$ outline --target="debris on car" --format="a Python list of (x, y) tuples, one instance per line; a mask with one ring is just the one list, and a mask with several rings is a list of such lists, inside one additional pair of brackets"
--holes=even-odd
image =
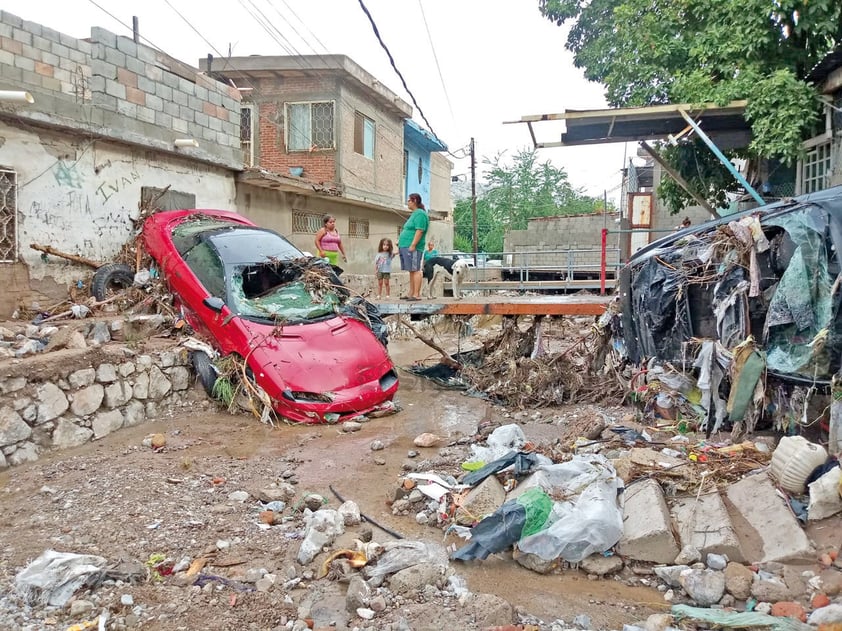
[(689, 228), (660, 239), (634, 254), (620, 274), (620, 297), (603, 318), (613, 334), (613, 347), (625, 372), (625, 382), (632, 397), (645, 403), (647, 414), (694, 424), (709, 433), (730, 426), (736, 434), (753, 432), (761, 423), (791, 434), (801, 425), (828, 422), (821, 412), (807, 412), (815, 394), (828, 394), (842, 363), (842, 323), (839, 319), (842, 234), (842, 187), (838, 187), (776, 203)]
[[(255, 412), (263, 421), (282, 420), (307, 423), (339, 422), (367, 414), (394, 410), (393, 398), (398, 388), (398, 376), (386, 350), (386, 329), (376, 307), (359, 298), (352, 298), (332, 267), (320, 259), (306, 256), (278, 233), (258, 227), (237, 213), (211, 210), (161, 211), (145, 219), (142, 236), (144, 249), (153, 260), (155, 273), (164, 279), (173, 295), (173, 307), (199, 336), (210, 341), (221, 360), (193, 355), (192, 362), (208, 392), (230, 402), (243, 393), (252, 401)], [(227, 382), (216, 384), (221, 375)]]

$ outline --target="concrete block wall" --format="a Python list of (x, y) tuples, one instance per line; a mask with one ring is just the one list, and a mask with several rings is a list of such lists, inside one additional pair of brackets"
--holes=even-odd
[(49, 92), (62, 100), (73, 103), (91, 102), (91, 95), (89, 85), (91, 74), (90, 60), (91, 44), (33, 22), (26, 21), (5, 11), (0, 11), (0, 80), (4, 89), (26, 90), (32, 93)]
[[(504, 251), (509, 252), (530, 252), (529, 256), (516, 254), (512, 256), (512, 265), (568, 267), (575, 269), (598, 271), (601, 260), (601, 246), (602, 230), (606, 227), (610, 230), (617, 230), (616, 215), (609, 214), (607, 218), (601, 214), (540, 217), (531, 219), (526, 230), (512, 230), (507, 232), (504, 238)], [(609, 238), (607, 256), (609, 265), (616, 263), (620, 255), (615, 251), (617, 239), (615, 235)], [(576, 250), (568, 253), (561, 250)]]
[[(28, 89), (35, 98), (35, 104), (15, 108), (15, 116), (40, 123), (72, 129), (119, 141), (184, 155), (219, 166), (242, 169), (240, 142), (240, 96), (236, 89), (202, 75), (198, 70), (154, 49), (99, 27), (92, 27), (89, 41), (77, 39), (2, 11), (0, 15), (0, 85), (4, 89)], [(173, 141), (178, 138), (193, 138), (199, 142), (199, 148), (176, 149)]]

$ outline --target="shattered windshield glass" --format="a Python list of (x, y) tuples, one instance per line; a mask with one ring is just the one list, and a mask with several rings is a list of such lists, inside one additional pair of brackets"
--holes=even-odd
[(316, 319), (335, 314), (340, 303), (340, 299), (336, 292), (317, 282), (313, 282), (316, 271), (300, 266), (270, 263), (261, 265), (236, 266), (231, 275), (231, 309), (243, 317), (285, 322)]

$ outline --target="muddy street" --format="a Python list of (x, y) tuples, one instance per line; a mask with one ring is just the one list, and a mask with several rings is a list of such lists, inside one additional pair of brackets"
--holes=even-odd
[[(64, 628), (86, 616), (68, 616), (68, 608), (45, 611), (20, 606), (9, 586), (17, 572), (46, 549), (145, 562), (156, 554), (174, 558), (212, 556), (213, 571), (234, 580), (257, 568), (285, 577), (287, 588), (276, 587), (267, 593), (237, 592), (220, 584), (214, 589), (160, 583), (106, 584), (78, 599), (93, 603), (87, 617), (94, 618), (102, 606), (127, 628), (284, 628), (305, 610), (315, 627), (354, 628), (364, 622), (345, 611), (345, 584), (314, 579), (312, 568), (296, 566), (295, 555), (299, 545), (292, 524), (305, 494), (318, 492), (333, 508), (340, 504), (331, 487), (346, 500), (353, 500), (363, 515), (408, 539), (458, 545), (464, 543), (435, 526), (420, 525), (410, 516), (393, 516), (390, 506), (400, 475), (413, 466), (434, 471), (436, 462), (454, 461), (447, 447), (418, 449), (412, 439), (427, 431), (453, 442), (474, 432), (480, 422), (500, 422), (500, 409), (456, 391), (446, 390), (401, 370), (400, 413), (365, 423), (357, 433), (343, 433), (338, 426), (286, 426), (272, 429), (245, 415), (231, 415), (210, 406), (196, 386), (187, 405), (156, 421), (120, 431), (82, 447), (46, 454), (34, 463), (9, 469), (0, 474), (0, 530), (3, 591), (11, 594), (0, 601), (0, 619), (14, 622), (12, 628)], [(662, 595), (633, 578), (594, 580), (575, 568), (541, 576), (514, 563), (509, 552), (481, 561), (450, 564), (472, 593), (496, 594), (518, 610), (548, 623), (587, 615), (593, 628), (613, 629), (665, 608)], [(260, 529), (254, 500), (232, 501), (231, 494), (242, 490), (257, 498), (260, 490), (287, 479), (295, 483), (296, 495), (286, 513), (290, 528)], [(390, 611), (364, 628), (386, 628), (402, 618), (411, 630), (443, 628), (426, 620), (432, 604), (405, 602), (402, 611)], [(390, 349), (397, 365), (404, 366), (428, 354), (430, 349), (415, 340), (393, 342)], [(437, 605), (455, 628), (483, 628), (481, 619), (451, 602)], [(526, 435), (542, 441), (553, 435), (553, 426), (540, 422), (523, 424)], [(144, 438), (155, 432), (166, 436), (166, 445), (158, 454), (143, 445)], [(365, 523), (334, 544), (335, 550), (351, 543)], [(374, 526), (373, 540), (384, 543), (393, 537)], [(120, 606), (124, 595), (131, 594), (134, 607)], [(385, 448), (371, 450), (376, 440)]]

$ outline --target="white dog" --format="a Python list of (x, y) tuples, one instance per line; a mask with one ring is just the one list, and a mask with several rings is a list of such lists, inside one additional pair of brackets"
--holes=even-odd
[(461, 288), (469, 266), (468, 261), (464, 259), (445, 257), (434, 257), (424, 262), (423, 273), (423, 279), (427, 281), (426, 294), (428, 298), (433, 298), (435, 283), (440, 274), (447, 273), (450, 275), (452, 292), (455, 299), (461, 299)]

